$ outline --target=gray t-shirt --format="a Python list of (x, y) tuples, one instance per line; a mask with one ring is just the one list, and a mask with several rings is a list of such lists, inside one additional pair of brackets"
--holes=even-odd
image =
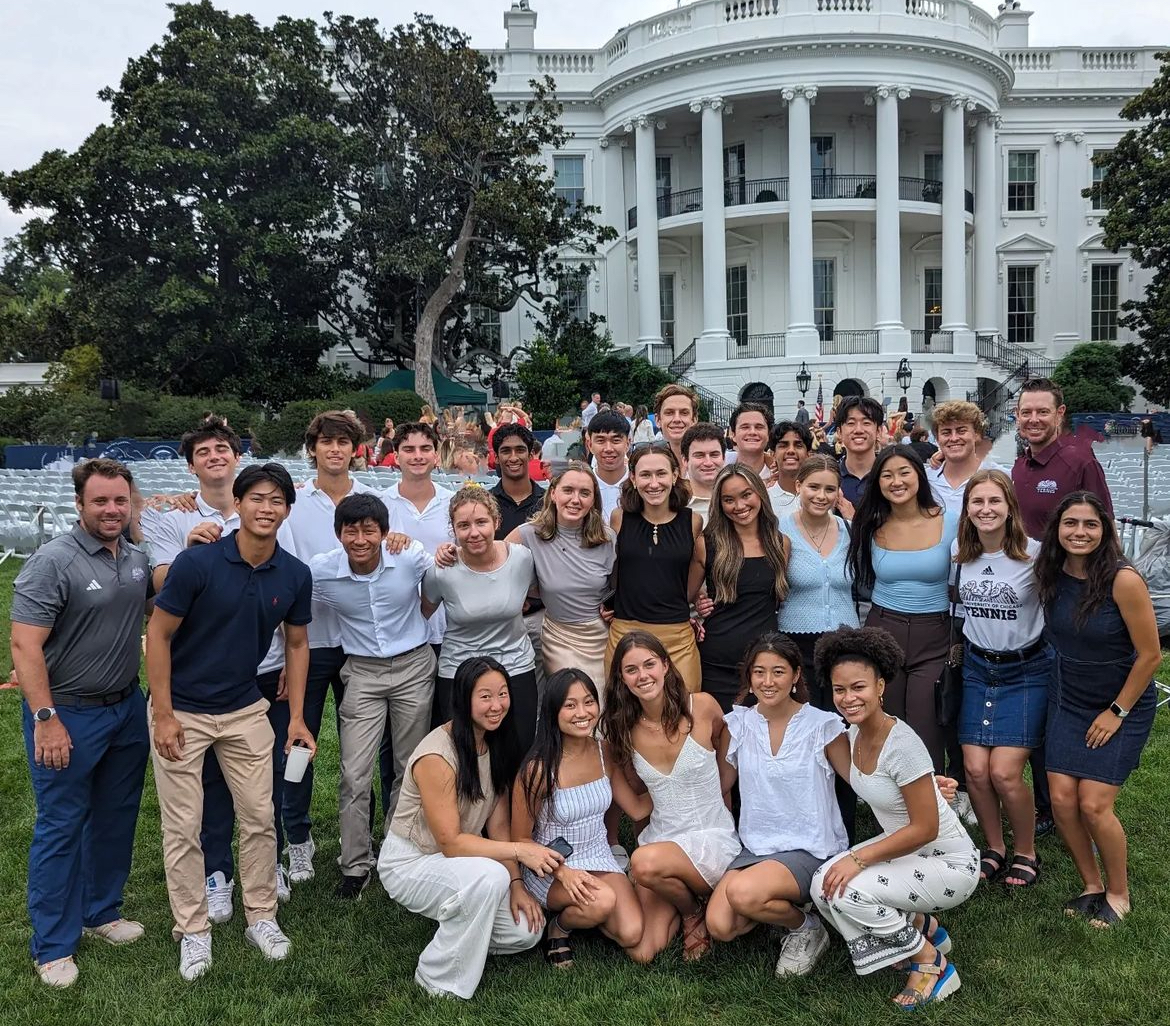
[(15, 581), (11, 618), (15, 622), (52, 630), (43, 648), (52, 695), (63, 697), (92, 697), (116, 692), (137, 680), (140, 662), (140, 640), (150, 577), (146, 553), (120, 538), (116, 559), (102, 543), (76, 524), (70, 533), (49, 541), (29, 557)]
[(500, 567), (487, 573), (471, 570), (461, 561), (448, 568), (430, 567), (423, 578), (423, 596), (432, 603), (443, 602), (447, 615), (447, 624), (438, 664), (438, 676), (451, 679), (460, 663), (469, 657), (487, 655), (499, 660), (510, 674), (532, 671), (535, 667), (535, 656), (522, 616), (523, 603), (535, 578), (533, 556), (524, 546), (508, 544), (508, 557)]
[(600, 604), (612, 591), (610, 580), (616, 556), (614, 533), (609, 527), (605, 528), (608, 542), (588, 549), (581, 544), (581, 529), (570, 530), (559, 526), (557, 534), (550, 542), (537, 537), (535, 524), (525, 523), (519, 527), (521, 543), (532, 553), (542, 600), (548, 616), (559, 623), (572, 624), (600, 621)]

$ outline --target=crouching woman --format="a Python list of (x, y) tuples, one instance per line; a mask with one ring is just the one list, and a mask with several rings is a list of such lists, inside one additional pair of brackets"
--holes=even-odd
[(539, 905), (523, 886), (520, 864), (542, 877), (552, 872), (564, 861), (559, 854), (537, 843), (510, 841), (510, 791), (522, 756), (510, 704), (508, 674), (500, 663), (490, 657), (472, 657), (459, 664), (452, 683), (451, 720), (432, 730), (411, 754), (405, 772), (397, 808), (379, 856), (378, 873), (389, 896), (410, 911), (438, 921), (438, 930), (420, 956), (414, 980), (433, 995), (471, 998), (481, 980), (487, 955), (519, 953), (538, 944), (545, 921)]

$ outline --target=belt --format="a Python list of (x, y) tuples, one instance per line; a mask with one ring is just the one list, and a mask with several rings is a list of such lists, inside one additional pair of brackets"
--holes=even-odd
[(1024, 662), (1043, 652), (1046, 647), (1046, 641), (1042, 638), (1023, 650), (994, 651), (985, 649), (968, 642), (967, 647), (972, 653), (989, 662), (996, 663), (1003, 663)]
[(53, 707), (79, 708), (92, 707), (106, 707), (119, 704), (130, 696), (137, 683), (135, 682), (118, 691), (95, 696), (52, 696)]

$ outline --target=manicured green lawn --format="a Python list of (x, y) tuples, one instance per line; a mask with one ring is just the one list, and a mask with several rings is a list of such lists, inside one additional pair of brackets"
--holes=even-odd
[[(887, 972), (857, 979), (838, 940), (810, 978), (781, 984), (772, 976), (777, 941), (764, 930), (732, 946), (721, 946), (698, 966), (683, 966), (677, 945), (648, 969), (629, 965), (612, 946), (592, 938), (578, 939), (577, 968), (564, 975), (547, 970), (538, 952), (490, 960), (478, 996), (468, 1003), (427, 998), (411, 981), (417, 956), (434, 929), (431, 923), (400, 911), (374, 883), (359, 904), (340, 903), (331, 894), (337, 879), (336, 788), (317, 788), (318, 877), (295, 890), (280, 919), (294, 946), (290, 960), (272, 967), (243, 942), (243, 912), (215, 930), (214, 965), (207, 977), (188, 985), (177, 975), (177, 948), (171, 939), (153, 782), (148, 776), (125, 912), (147, 924), (147, 939), (119, 950), (87, 940), (80, 950), (81, 981), (70, 992), (52, 992), (38, 983), (29, 958), (25, 887), (33, 814), (16, 692), (1, 691), (0, 696), (0, 1021), (5, 1026), (308, 1026), (312, 1023), (519, 1024), (526, 1026), (632, 1026), (704, 1024), (800, 1026), (907, 1021), (887, 1000), (902, 980)], [(1040, 841), (1044, 875), (1037, 888), (1019, 895), (988, 887), (944, 919), (956, 942), (953, 957), (964, 983), (957, 996), (924, 1014), (930, 1022), (1003, 1026), (1051, 1024), (1152, 1024), (1170, 1021), (1170, 872), (1166, 855), (1170, 850), (1170, 713), (1162, 710), (1142, 764), (1123, 792), (1119, 810), (1129, 832), (1134, 912), (1122, 927), (1106, 935), (1062, 916), (1059, 904), (1080, 890), (1071, 863), (1055, 836)], [(11, 560), (0, 569), (0, 670), (8, 675), (8, 606), (16, 567)], [(330, 727), (323, 739), (319, 782), (336, 781), (336, 739)]]

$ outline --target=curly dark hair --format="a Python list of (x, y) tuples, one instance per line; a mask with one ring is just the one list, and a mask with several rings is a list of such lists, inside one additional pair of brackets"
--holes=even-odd
[(815, 673), (818, 683), (826, 693), (831, 691), (831, 671), (842, 662), (858, 662), (868, 666), (888, 682), (904, 664), (905, 658), (901, 648), (891, 634), (882, 628), (872, 627), (855, 628), (843, 626), (834, 631), (825, 633), (815, 644)]

